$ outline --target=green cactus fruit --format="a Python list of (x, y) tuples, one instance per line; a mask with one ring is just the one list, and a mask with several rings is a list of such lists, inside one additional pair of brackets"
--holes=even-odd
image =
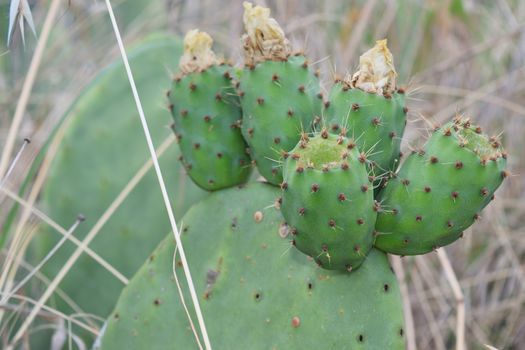
[[(98, 75), (65, 115), (56, 135), (63, 134), (42, 190), (40, 203), (44, 212), (65, 228), (69, 227), (80, 212), (87, 218), (73, 234), (80, 240), (85, 237), (119, 194), (150, 158), (144, 139), (144, 135), (122, 63), (118, 61)], [(141, 265), (150, 252), (161, 240), (170, 227), (155, 173), (151, 168), (129, 193), (102, 227), (90, 247), (125, 276), (131, 276)], [(170, 83), (165, 71), (172, 61), (173, 56), (181, 54), (181, 41), (163, 36), (156, 36), (146, 40), (130, 51), (130, 60), (154, 142), (159, 145), (173, 137), (169, 128), (170, 116), (163, 106), (163, 91)], [(124, 284), (84, 253), (75, 264), (61, 283), (60, 288), (83, 310), (91, 314), (105, 317), (112, 309)], [(189, 206), (208, 194), (196, 186), (184, 175), (181, 167), (174, 160), (180, 155), (173, 140), (159, 160), (176, 215), (182, 215)], [(33, 238), (30, 261), (36, 264), (48, 253), (61, 237), (53, 230), (43, 226)], [(41, 271), (51, 278), (57, 274), (77, 246), (67, 241)], [(55, 308), (67, 314), (74, 312), (56, 295), (49, 300)], [(41, 294), (41, 290), (35, 292), (38, 298)], [(47, 350), (49, 344), (41, 344)]]
[(351, 271), (361, 265), (373, 244), (373, 232), (379, 206), (374, 202), (373, 189), (368, 177), (366, 167), (366, 158), (364, 153), (359, 153), (354, 143), (343, 136), (335, 136), (324, 130), (309, 139), (305, 134), (298, 145), (288, 154), (284, 169), (284, 182), (280, 185), (283, 191), (281, 209), (284, 217), (291, 228), (293, 243), (300, 251), (310, 256), (323, 268)]
[[(372, 250), (363, 266), (352, 274), (320, 269), (305, 255), (294, 249), (290, 250), (280, 212), (272, 204), (279, 193), (279, 189), (266, 184), (252, 183), (241, 189), (233, 188), (211, 194), (208, 198), (191, 208), (182, 220), (183, 226), (182, 239), (199, 299), (211, 344), (216, 349), (404, 349), (402, 306), (396, 278), (389, 267), (386, 256), (378, 250)], [(198, 348), (181, 304), (174, 277), (175, 272), (183, 291), (188, 291), (178, 255), (174, 260), (174, 240), (171, 234), (166, 238), (125, 288), (113, 312), (108, 318), (105, 332), (99, 341), (102, 350), (125, 349), (161, 349), (165, 348), (188, 349)], [(198, 327), (189, 296), (186, 292), (185, 299), (198, 331)]]
[(247, 146), (241, 134), (240, 123), (242, 115), (239, 99), (231, 83), (232, 75), (230, 66), (217, 60), (211, 48), (212, 40), (208, 34), (193, 29), (185, 36), (185, 52), (180, 61), (181, 74), (174, 79), (169, 96), (169, 105), (174, 121), (174, 128), (183, 157), (181, 159), (191, 179), (200, 187), (207, 190), (216, 190), (237, 185), (247, 181), (252, 168), (250, 158), (247, 152)]
[(360, 69), (349, 79), (336, 82), (329, 93), (329, 102), (325, 104), (324, 117), (325, 126), (334, 133), (342, 133), (355, 139), (359, 149), (367, 154), (373, 166), (369, 169), (376, 176), (380, 176), (390, 171), (395, 171), (399, 162), (400, 146), (406, 123), (407, 108), (405, 107), (404, 90), (395, 90), (395, 73), (392, 55), (386, 45), (386, 40), (379, 40), (375, 47), (363, 54), (360, 59)]
[(507, 174), (505, 170), (506, 162), (506, 154), (502, 149), (499, 142), (481, 133), (481, 128), (471, 125), (470, 121), (458, 118), (435, 130), (422, 151), (412, 153), (402, 165), (397, 175), (387, 183), (378, 198), (382, 203), (384, 210), (379, 213), (376, 226), (378, 234), (375, 244), (379, 249), (389, 253), (405, 255), (423, 254), (453, 242), (462, 236), (462, 232), (473, 223), (481, 211), (489, 202)]
[(238, 90), (243, 111), (242, 133), (248, 143), (260, 173), (271, 183), (277, 185), (282, 182), (282, 167), (279, 162), (282, 153), (291, 150), (298, 142), (302, 131), (310, 131), (314, 118), (321, 114), (322, 102), (318, 77), (309, 67), (305, 55), (291, 55), (289, 44), (278, 24), (270, 16), (269, 9), (258, 6), (252, 8), (250, 4), (245, 3), (245, 11), (244, 18), (246, 33), (243, 37), (246, 66), (239, 79)]

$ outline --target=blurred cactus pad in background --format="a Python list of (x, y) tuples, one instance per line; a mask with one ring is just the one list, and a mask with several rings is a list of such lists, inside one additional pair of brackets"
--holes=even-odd
[(374, 349), (520, 349), (525, 342), (523, 207), (525, 184), (520, 174), (525, 170), (525, 110), (524, 101), (525, 3), (513, 0), (484, 3), (465, 1), (274, 1), (253, 3), (237, 1), (47, 1), (13, 0), (1, 2), (0, 108), (0, 348), (10, 349)]

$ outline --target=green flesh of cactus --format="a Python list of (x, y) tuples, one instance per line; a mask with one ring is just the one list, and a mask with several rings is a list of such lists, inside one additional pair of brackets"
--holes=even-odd
[[(65, 127), (63, 139), (60, 143), (41, 194), (41, 204), (45, 213), (67, 229), (81, 212), (87, 218), (73, 234), (81, 241), (137, 172), (150, 158), (146, 145), (143, 132), (123, 66), (119, 61), (100, 74), (78, 99), (65, 117), (60, 128)], [(89, 246), (118, 270), (128, 277), (133, 275), (170, 227), (154, 170), (150, 169), (143, 179), (136, 185), (103, 227)], [(180, 41), (156, 36), (130, 51), (130, 61), (154, 142), (158, 145), (171, 136), (169, 113), (164, 109), (163, 90), (170, 85), (165, 68), (181, 50)], [(104, 317), (110, 312), (124, 284), (86, 254), (82, 254), (61, 283), (60, 288), (86, 312)], [(184, 170), (177, 164), (178, 150), (173, 142), (159, 160), (176, 215), (182, 215), (190, 205), (207, 195), (183, 175)], [(45, 256), (61, 237), (58, 233), (43, 226), (34, 237), (30, 261), (36, 264)], [(67, 241), (63, 246), (43, 268), (42, 272), (52, 279), (77, 247)], [(59, 297), (52, 297), (50, 303), (60, 311), (67, 313), (73, 312)], [(43, 348), (48, 349), (50, 343), (42, 343)]]
[(491, 141), (476, 128), (469, 123), (458, 119), (435, 131), (425, 145), (424, 151), (411, 154), (404, 163), (396, 177), (390, 180), (379, 196), (384, 211), (379, 213), (376, 228), (379, 233), (375, 245), (386, 252), (404, 255), (423, 254), (437, 248), (451, 243), (461, 237), (463, 231), (473, 223), (480, 212), (489, 202), (505, 176), (506, 157), (496, 141)]
[(373, 241), (373, 232), (377, 214), (375, 210), (372, 185), (369, 181), (364, 158), (359, 153), (353, 142), (341, 136), (335, 136), (323, 131), (307, 141), (302, 141), (290, 153), (284, 167), (284, 181), (282, 185), (283, 192), (281, 210), (288, 224), (292, 227), (293, 243), (299, 250), (312, 257), (323, 268), (351, 271), (356, 268), (364, 261)]
[(240, 78), (239, 91), (243, 113), (242, 132), (250, 147), (260, 173), (271, 183), (276, 185), (282, 183), (282, 167), (279, 163), (282, 152), (291, 150), (298, 143), (302, 131), (309, 131), (315, 117), (320, 115), (322, 104), (322, 97), (320, 93), (319, 80), (309, 68), (304, 56), (292, 56), (286, 61), (265, 61), (243, 71)]
[[(385, 254), (373, 249), (360, 269), (351, 274), (320, 269), (305, 255), (290, 247), (279, 211), (272, 206), (280, 191), (269, 185), (253, 183), (242, 189), (235, 188), (213, 193), (210, 197), (193, 207), (181, 221), (183, 225), (182, 238), (212, 347), (219, 349), (404, 349), (402, 306), (396, 278), (390, 268)], [(178, 255), (173, 268), (174, 242), (171, 233), (153, 253), (124, 290), (113, 312), (107, 322), (107, 328), (101, 339), (101, 349), (195, 349), (197, 345), (179, 298), (174, 277), (174, 269), (183, 291), (188, 291)], [(185, 293), (185, 301), (193, 315), (189, 294)]]
[(170, 106), (175, 123), (174, 128), (183, 157), (182, 161), (189, 175), (196, 184), (207, 190), (216, 190), (241, 184), (247, 180), (251, 171), (250, 157), (247, 153), (247, 146), (241, 134), (240, 127), (240, 122), (242, 115), (239, 99), (231, 83), (231, 67), (225, 64), (212, 66), (202, 72), (195, 72), (174, 80), (169, 96)]
[(326, 104), (324, 115), (325, 126), (333, 133), (340, 133), (345, 129), (345, 136), (355, 139), (360, 150), (368, 155), (368, 159), (375, 165), (371, 170), (376, 177), (390, 171), (395, 171), (398, 165), (401, 141), (406, 123), (406, 113), (404, 95), (396, 92), (389, 98), (363, 91), (359, 89), (348, 89), (344, 83), (338, 82), (332, 88), (329, 95), (329, 104)]

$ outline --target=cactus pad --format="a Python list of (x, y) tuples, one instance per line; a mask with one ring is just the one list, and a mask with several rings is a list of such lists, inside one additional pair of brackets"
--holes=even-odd
[(389, 171), (395, 171), (398, 165), (401, 140), (404, 132), (407, 111), (402, 90), (396, 90), (396, 74), (393, 61), (393, 57), (387, 46), (387, 40), (378, 40), (376, 45), (361, 56), (359, 62), (359, 69), (350, 77), (335, 83), (330, 92), (329, 101), (325, 106), (325, 126), (336, 133), (342, 132), (346, 135), (355, 139), (360, 150), (368, 155), (372, 165), (370, 169), (373, 175), (382, 175)]
[(385, 210), (379, 213), (376, 228), (379, 235), (375, 243), (377, 247), (386, 252), (404, 255), (422, 254), (453, 242), (462, 236), (462, 232), (472, 224), (479, 215), (480, 211), (488, 204), (505, 176), (506, 155), (496, 140), (490, 139), (481, 133), (481, 129), (470, 124), (468, 120), (457, 119), (435, 130), (422, 151), (415, 152), (408, 157), (395, 178), (390, 180), (379, 196)]
[[(230, 65), (216, 62), (211, 51), (211, 39), (206, 33), (191, 31), (186, 35), (185, 44), (186, 53), (181, 57), (181, 68), (184, 74), (174, 79), (169, 96), (169, 107), (175, 122), (173, 126), (177, 137), (182, 154), (181, 160), (189, 175), (196, 184), (207, 190), (215, 190), (240, 184), (247, 180), (251, 171), (250, 158), (246, 151), (247, 147), (241, 134), (240, 125), (242, 114), (239, 100), (231, 83), (232, 75)], [(199, 44), (209, 50), (202, 49), (197, 52), (192, 52)], [(193, 59), (200, 60), (201, 66), (195, 64)], [(210, 38), (206, 41), (198, 40), (199, 37)], [(197, 41), (195, 45), (190, 39)], [(189, 53), (191, 58), (185, 59)]]
[[(320, 269), (303, 254), (289, 247), (280, 212), (271, 205), (280, 192), (277, 188), (262, 184), (251, 184), (242, 189), (230, 189), (215, 193), (191, 209), (183, 219), (183, 240), (212, 346), (216, 349), (314, 349), (318, 348), (341, 349), (404, 349), (402, 306), (396, 279), (384, 254), (376, 250), (372, 250), (362, 268), (351, 274)], [(180, 301), (173, 275), (174, 271), (186, 292), (184, 276), (177, 257), (173, 269), (174, 243), (171, 234), (161, 244), (125, 289), (108, 321), (105, 333), (101, 339), (101, 350), (175, 347), (182, 349), (197, 348), (196, 343)], [(186, 302), (192, 312), (190, 297), (186, 295)]]
[(308, 68), (305, 56), (291, 56), (285, 62), (269, 61), (263, 62), (245, 70), (240, 79), (239, 92), (244, 115), (242, 128), (243, 134), (249, 145), (260, 172), (268, 181), (274, 184), (279, 184), (282, 180), (282, 168), (278, 161), (283, 151), (289, 151), (296, 145), (300, 138), (301, 132), (310, 130), (314, 118), (319, 115), (322, 103), (318, 78)]
[(365, 259), (368, 252), (372, 246), (377, 207), (374, 202), (372, 185), (367, 175), (365, 154), (359, 153), (354, 142), (342, 136), (335, 136), (324, 130), (309, 139), (305, 134), (299, 144), (288, 154), (284, 169), (284, 181), (281, 186), (283, 190), (282, 207), (283, 215), (291, 227), (293, 243), (299, 250), (312, 257), (323, 268), (351, 271), (359, 266)]
[(270, 15), (270, 9), (257, 6), (253, 7), (251, 3), (244, 2), (244, 22), (246, 33), (242, 36), (246, 67), (242, 72), (238, 84), (238, 93), (241, 98), (241, 104), (243, 111), (243, 119), (242, 132), (250, 147), (254, 159), (261, 174), (271, 183), (277, 185), (282, 182), (282, 167), (279, 163), (282, 153), (291, 150), (298, 142), (303, 131), (309, 132), (315, 117), (320, 115), (322, 106), (322, 96), (320, 92), (319, 80), (316, 74), (312, 72), (305, 57), (301, 54), (291, 55), (290, 45), (278, 23)]

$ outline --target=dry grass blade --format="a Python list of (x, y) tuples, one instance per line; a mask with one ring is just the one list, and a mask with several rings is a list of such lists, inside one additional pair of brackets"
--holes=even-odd
[[(65, 237), (67, 235), (67, 231), (63, 227), (59, 225), (54, 221), (42, 212), (36, 208), (32, 206), (26, 201), (21, 198), (14, 193), (8, 190), (0, 188), (0, 192), (1, 191), (21, 205), (29, 211), (33, 213), (48, 225)], [(102, 257), (88, 247), (87, 246), (84, 252), (92, 258), (125, 285), (129, 284), (129, 280), (120, 272)], [(75, 237), (70, 235), (68, 239), (79, 248), (81, 246), (81, 242)]]
[[(92, 319), (96, 319), (96, 317), (92, 317), (90, 314), (86, 314), (78, 305), (74, 300), (61, 289), (57, 287), (56, 292), (57, 296), (63, 300), (77, 315), (84, 314), (88, 316), (84, 318), (87, 324), (88, 324), (93, 328), (99, 328), (99, 326), (94, 323)], [(50, 280), (40, 272), (36, 272), (35, 276), (38, 280), (40, 282), (44, 285), (49, 285)], [(33, 270), (33, 266), (24, 261), (22, 261), (20, 265), (24, 269), (29, 272)]]
[(437, 254), (440, 262), (442, 266), (446, 277), (452, 289), (456, 302), (457, 314), (456, 341), (456, 350), (465, 350), (465, 306), (463, 293), (460, 285), (456, 275), (453, 269), (447, 254), (444, 248), (437, 249)]
[[(50, 314), (69, 321), (80, 327), (85, 330), (95, 335), (98, 335), (99, 330), (85, 324), (71, 317), (66, 315), (63, 313), (48, 306), (42, 305), (35, 313), (35, 308), (31, 309), (28, 309), (23, 313), (39, 315), (42, 315), (41, 310), (45, 311), (44, 315)], [(20, 295), (14, 295), (12, 298), (20, 300), (27, 302), (31, 304), (38, 305), (38, 302), (28, 297)], [(6, 350), (10, 348), (9, 345)]]
[(0, 189), (4, 187), (8, 179), (19, 160), (22, 154), (26, 147), (30, 142), (29, 139), (25, 138), (23, 143), (12, 162), (7, 171), (3, 179), (1, 179), (0, 184)]
[(347, 67), (351, 67), (351, 59), (354, 58), (356, 52), (363, 37), (363, 34), (370, 19), (373, 11), (376, 6), (377, 2), (376, 0), (371, 0), (366, 2), (361, 11), (359, 18), (359, 20), (355, 26), (352, 35), (348, 44), (346, 48), (343, 53), (343, 62)]
[[(198, 335), (192, 318), (185, 301), (184, 296), (176, 271), (176, 261), (177, 247), (175, 247), (172, 262), (172, 272), (175, 280), (181, 303), (185, 311), (187, 317), (190, 324), (190, 327), (195, 338), (197, 344), (200, 350), (204, 349), (203, 348)], [(181, 225), (182, 228), (182, 222)]]
[(24, 24), (24, 20), (27, 22), (31, 30), (36, 38), (36, 32), (32, 15), (30, 7), (27, 0), (11, 0), (9, 18), (9, 22), (7, 42), (9, 44), (11, 41), (12, 35), (16, 29), (15, 25), (18, 20), (19, 24), (20, 30), (21, 32), (21, 37), (25, 46)]
[[(20, 217), (14, 233), (9, 244), (7, 259), (3, 262), (2, 271), (0, 278), (0, 290), (10, 290), (5, 286), (11, 283), (8, 279), (9, 276), (14, 276), (18, 268), (14, 259), (18, 255), (24, 255), (24, 247), (23, 242), (29, 242), (32, 238), (24, 236), (25, 230), (25, 226), (31, 214), (31, 210), (38, 196), (48, 172), (51, 162), (55, 155), (69, 123), (67, 119), (58, 129), (50, 144), (41, 166), (29, 194), (27, 201), (28, 205), (25, 205)], [(1, 309), (0, 311), (0, 322), (3, 316)]]
[[(419, 293), (423, 288), (423, 280), (422, 276), (428, 276), (428, 270), (425, 271), (424, 258), (420, 256), (416, 256), (414, 260), (416, 264), (417, 268), (410, 271), (411, 281), (417, 292), (410, 295), (415, 296), (419, 303), (421, 309), (419, 313), (422, 314), (425, 319), (425, 327), (427, 330), (424, 335), (425, 342), (419, 341), (418, 343), (424, 348), (429, 348), (430, 341), (433, 341), (433, 349), (442, 350), (446, 350), (444, 335), (440, 331), (438, 322), (428, 301), (423, 293)], [(426, 282), (431, 286), (435, 287), (430, 290), (432, 291), (436, 290), (436, 284)], [(446, 309), (441, 304), (439, 309)], [(428, 336), (428, 329), (430, 332), (431, 336)]]
[(110, 1), (106, 0), (106, 4), (110, 17), (114, 32), (125, 68), (142, 125), (153, 163), (167, 212), (170, 223), (180, 256), (193, 304), (196, 313), (206, 349), (211, 350), (211, 346), (207, 332), (199, 302), (186, 257), (185, 252), (180, 237), (168, 194), (160, 167), (150, 134), (149, 129), (138, 93), (119, 30)]
[(463, 52), (446, 60), (442, 61), (438, 64), (413, 77), (419, 81), (422, 81), (429, 77), (443, 72), (453, 67), (462, 62), (468, 61), (487, 50), (494, 48), (496, 44), (498, 44), (505, 40), (510, 40), (525, 30), (525, 23), (521, 23), (512, 30), (502, 35), (497, 36), (469, 48)]
[[(70, 257), (49, 285), (35, 305), (32, 311), (21, 325), (7, 349), (12, 349), (15, 344), (20, 341), (22, 337), (29, 327), (37, 313), (44, 305), (77, 260), (90, 243), (96, 236), (101, 229), (140, 181), (152, 167), (153, 162), (151, 159), (146, 162), (119, 194), (99, 219)], [(174, 142), (174, 136), (172, 135), (165, 140), (158, 150), (159, 156)]]
[(407, 340), (407, 350), (417, 350), (414, 329), (414, 321), (411, 306), (410, 300), (410, 296), (408, 290), (406, 280), (405, 270), (403, 266), (403, 263), (401, 258), (397, 256), (391, 256), (392, 266), (399, 281), (400, 285), (400, 292), (402, 297), (403, 303), (403, 311), (405, 319), (405, 332)]
[[(26, 331), (38, 312), (44, 305), (77, 260), (90, 243), (97, 235), (109, 219), (127, 197), (130, 192), (136, 187), (139, 182), (151, 168), (152, 164), (152, 160), (150, 158), (135, 175), (119, 194), (89, 232), (67, 261), (62, 268), (51, 282), (38, 301), (32, 311), (21, 325), (11, 343), (11, 347), (19, 341)], [(172, 144), (175, 136), (171, 135), (159, 148), (159, 156)]]
[(41, 268), (60, 248), (72, 235), (78, 226), (84, 219), (83, 217), (79, 216), (75, 222), (66, 233), (59, 241), (35, 267), (14, 287), (12, 289), (10, 293), (5, 293), (3, 298), (0, 301), (0, 305), (4, 304), (10, 297), (24, 286)]
[[(481, 101), (501, 107), (511, 112), (525, 117), (525, 108), (524, 106), (494, 95), (491, 92), (475, 91), (447, 86), (421, 85), (419, 91), (422, 93), (430, 93), (461, 97), (465, 97), (465, 102), (462, 106), (463, 108), (477, 101)], [(450, 104), (450, 107), (445, 108), (438, 113), (435, 117), (438, 121), (449, 117), (455, 110), (458, 103)]]
[(52, 0), (50, 7), (43, 25), (42, 33), (39, 39), (25, 80), (23, 85), (21, 94), (19, 99), (17, 105), (13, 119), (11, 123), (6, 142), (0, 160), (0, 179), (4, 176), (19, 130), (29, 99), (40, 65), (41, 65), (44, 51), (51, 32), (52, 26), (56, 19), (60, 3), (60, 0)]
[(497, 348), (486, 344), (483, 345), (489, 350), (498, 350)]

